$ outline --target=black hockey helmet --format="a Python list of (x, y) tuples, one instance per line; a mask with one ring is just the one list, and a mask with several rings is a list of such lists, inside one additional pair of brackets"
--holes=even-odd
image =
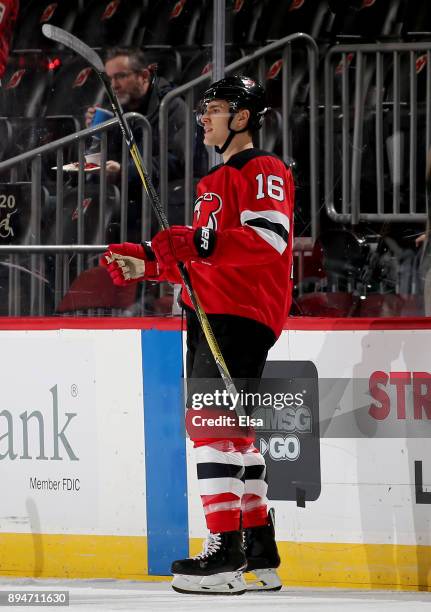
[(215, 82), (205, 91), (200, 102), (197, 120), (201, 124), (201, 117), (205, 113), (207, 105), (212, 101), (217, 99), (226, 100), (229, 104), (231, 117), (228, 126), (230, 131), (230, 135), (223, 147), (215, 149), (220, 153), (223, 153), (235, 135), (241, 132), (232, 130), (230, 126), (235, 113), (242, 109), (247, 109), (251, 112), (247, 127), (240, 131), (242, 132), (248, 130), (254, 132), (260, 129), (263, 123), (264, 117), (268, 109), (266, 102), (265, 90), (261, 84), (250, 77), (237, 75), (232, 75)]
[(209, 102), (216, 99), (220, 99), (228, 101), (233, 114), (243, 108), (249, 109), (251, 114), (247, 129), (255, 130), (260, 129), (263, 123), (264, 116), (268, 109), (266, 103), (265, 91), (262, 85), (258, 82), (246, 76), (234, 75), (222, 79), (212, 84), (204, 93), (201, 102), (202, 111)]

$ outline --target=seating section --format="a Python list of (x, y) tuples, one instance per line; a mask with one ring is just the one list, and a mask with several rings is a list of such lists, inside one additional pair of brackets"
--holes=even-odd
[[(111, 46), (139, 46), (145, 51), (148, 63), (157, 68), (157, 74), (176, 84), (184, 84), (211, 70), (213, 57), (213, 0), (21, 0), (21, 11), (14, 36), (13, 49), (0, 90), (0, 160), (11, 157), (83, 128), (86, 109), (93, 104), (108, 105), (103, 87), (94, 71), (81, 59), (43, 36), (41, 27), (45, 22), (62, 27), (102, 53)], [(324, 60), (327, 49), (335, 43), (389, 41), (431, 40), (431, 3), (420, 0), (226, 0), (225, 61), (227, 65), (251, 53), (261, 46), (297, 32), (303, 32), (314, 38), (319, 48), (318, 86), (321, 126), (323, 111)], [(322, 212), (323, 232), (307, 264), (314, 266), (312, 273), (306, 269), (301, 279), (296, 271), (295, 281), (301, 292), (296, 301), (296, 313), (309, 316), (392, 316), (420, 312), (424, 305), (415, 293), (396, 294), (395, 285), (382, 289), (374, 279), (369, 287), (363, 284), (364, 269), (370, 266), (371, 250), (367, 245), (368, 237), (336, 227)], [(289, 88), (289, 124), (292, 128), (290, 158), (284, 161), (292, 165), (297, 186), (295, 236), (310, 235), (310, 212), (309, 91), (306, 52), (292, 48)], [(282, 82), (283, 62), (282, 52), (275, 51), (262, 61), (251, 61), (241, 72), (263, 80), (271, 109), (259, 138), (259, 145), (282, 156), (283, 112)], [(127, 291), (110, 294), (103, 289), (106, 279), (98, 267), (80, 274), (58, 309), (59, 313), (94, 308), (128, 308), (137, 296)], [(375, 116), (372, 110), (375, 97), (376, 66), (367, 61), (364, 74), (363, 90), (367, 102), (363, 128), (363, 151), (361, 193), (365, 201), (372, 202), (375, 179)], [(408, 212), (409, 190), (409, 141), (411, 81), (409, 57), (400, 59), (400, 133), (405, 142), (401, 146), (401, 212)], [(425, 165), (426, 127), (427, 56), (418, 53), (415, 58), (418, 108), (417, 177), (417, 210), (425, 210), (425, 183), (422, 169)], [(384, 179), (386, 197), (391, 199), (393, 130), (391, 109), (397, 101), (394, 92), (394, 57), (383, 63), (384, 82), (383, 95), (385, 140)], [(43, 158), (44, 187), (52, 194), (44, 193), (44, 205), (50, 213), (43, 217), (43, 242), (55, 241), (52, 202), (56, 178), (56, 157), (52, 155)], [(87, 179), (83, 213), (83, 240), (90, 243), (102, 239), (96, 234), (99, 206), (98, 184)], [(77, 242), (77, 182), (69, 175), (65, 192), (63, 239), (70, 243)], [(119, 237), (119, 191), (109, 186), (104, 238)], [(353, 93), (356, 75), (355, 59), (347, 58), (347, 65), (334, 66), (335, 74), (334, 105), (339, 104), (346, 71), (349, 88)], [(184, 216), (184, 184), (180, 181), (169, 184), (171, 209), (169, 219), (181, 222)], [(194, 151), (195, 177), (201, 176), (208, 168), (207, 152), (201, 143), (202, 131), (196, 127)], [(334, 121), (336, 167), (341, 168), (343, 162), (342, 135), (342, 113)], [(79, 297), (91, 283), (100, 288), (101, 300), (85, 303)], [(14, 178), (27, 182), (31, 180), (29, 167), (19, 167)], [(65, 152), (65, 162), (77, 160), (77, 147)], [(194, 90), (194, 105), (206, 87), (206, 83)], [(336, 184), (334, 200), (340, 197), (341, 185)], [(323, 162), (319, 176), (312, 179), (323, 181)], [(9, 175), (0, 177), (3, 182), (9, 181)], [(350, 124), (350, 140), (354, 132)]]
[(135, 302), (137, 290), (137, 285), (130, 285), (123, 287), (118, 287), (113, 284), (109, 275), (105, 268), (99, 266), (85, 270), (73, 281), (69, 289), (61, 301), (56, 310), (56, 314), (76, 314), (77, 311), (93, 311), (97, 309), (125, 311), (132, 307)]
[(142, 9), (142, 3), (138, 0), (91, 0), (86, 2), (72, 29), (72, 33), (83, 40), (91, 47), (122, 46), (132, 45), (135, 41), (135, 33), (141, 17)]
[(72, 0), (53, 2), (50, 0), (31, 0), (25, 5), (21, 4), (20, 17), (14, 36), (14, 49), (48, 49), (57, 45), (44, 36), (42, 32), (42, 25), (46, 23), (60, 27), (68, 31), (72, 30), (78, 15), (84, 3), (83, 0)]
[(405, 16), (406, 0), (331, 0), (331, 5), (335, 15), (332, 31), (334, 37), (345, 38), (366, 42), (370, 42), (387, 37), (400, 37)]
[(351, 293), (341, 292), (333, 292), (329, 293), (310, 293), (302, 295), (295, 300), (295, 314), (302, 316), (315, 317), (323, 317), (340, 318), (352, 316), (355, 312), (357, 299)]
[(276, 40), (297, 32), (304, 32), (319, 41), (327, 37), (330, 26), (332, 22), (332, 14), (327, 0), (288, 0), (281, 2), (278, 0), (269, 0), (264, 6), (256, 30), (256, 40), (261, 43)]
[(82, 59), (78, 57), (65, 57), (56, 72), (54, 82), (48, 98), (45, 110), (46, 115), (64, 115), (76, 117), (81, 125), (84, 126), (84, 116), (87, 109), (90, 105), (101, 104), (104, 98), (104, 89), (100, 80), (92, 68)]
[(404, 4), (402, 18), (402, 34), (404, 39), (409, 40), (428, 39), (431, 34), (431, 4), (428, 2), (424, 2), (421, 0), (409, 0), (409, 2)]
[[(104, 224), (99, 233), (99, 213), (100, 201), (98, 184), (86, 183), (84, 197), (81, 203), (78, 202), (78, 190), (74, 187), (67, 189), (63, 200), (63, 233), (62, 238), (64, 244), (93, 244), (105, 241), (109, 225), (113, 219), (119, 219), (120, 195), (118, 188), (113, 185), (109, 185), (105, 207)], [(55, 210), (51, 209), (51, 215), (45, 216), (43, 227), (43, 243), (48, 244), (56, 244)], [(79, 205), (81, 209), (83, 231), (81, 240), (79, 240), (78, 229)]]
[(143, 18), (139, 41), (143, 45), (154, 45), (167, 44), (177, 48), (180, 46), (194, 46), (201, 43), (201, 33), (199, 28), (202, 16), (207, 4), (207, 0), (157, 0), (153, 2)]
[(142, 47), (146, 57), (146, 61), (156, 69), (158, 75), (173, 83), (179, 83), (181, 73), (182, 61), (180, 53), (173, 47), (169, 46), (148, 45)]
[(44, 101), (48, 88), (52, 85), (53, 73), (48, 67), (49, 61), (48, 57), (41, 53), (14, 53), (10, 56), (0, 90), (0, 116), (11, 117), (9, 116), (35, 118), (42, 114)]

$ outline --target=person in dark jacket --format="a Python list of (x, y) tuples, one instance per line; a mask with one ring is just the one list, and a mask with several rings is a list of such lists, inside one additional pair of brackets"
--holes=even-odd
[[(149, 66), (144, 52), (136, 48), (117, 48), (108, 50), (105, 61), (105, 69), (124, 112), (134, 112), (144, 115), (148, 120), (152, 129), (152, 180), (157, 188), (159, 181), (159, 155), (160, 151), (159, 128), (159, 109), (161, 100), (174, 87), (165, 79), (158, 76), (155, 64)], [(185, 117), (185, 102), (180, 98), (175, 98), (169, 106), (168, 119), (168, 169), (170, 181), (181, 178), (184, 172), (184, 159), (183, 152)], [(122, 133), (119, 129), (111, 134), (108, 145), (108, 158), (106, 169), (111, 182), (120, 183), (121, 169)], [(130, 212), (135, 208), (139, 212), (142, 190), (142, 183), (132, 159), (129, 156), (128, 167), (128, 180)], [(97, 107), (90, 107), (87, 111), (85, 118), (86, 126), (91, 125)], [(142, 129), (132, 127), (135, 138), (142, 154)], [(132, 213), (129, 217), (130, 232), (136, 225), (136, 218)]]

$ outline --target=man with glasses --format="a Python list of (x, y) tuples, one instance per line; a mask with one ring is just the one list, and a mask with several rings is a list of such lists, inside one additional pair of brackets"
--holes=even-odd
[[(172, 85), (165, 79), (157, 75), (155, 65), (149, 65), (143, 51), (137, 48), (114, 48), (108, 51), (105, 61), (105, 69), (114, 90), (125, 112), (135, 112), (146, 116), (152, 128), (152, 180), (157, 186), (159, 179), (159, 131), (158, 116), (161, 99), (172, 89)], [(184, 161), (183, 148), (184, 144), (185, 102), (177, 97), (169, 106), (168, 119), (168, 168), (170, 181), (181, 178), (184, 172)], [(142, 183), (133, 161), (129, 160), (128, 170), (129, 184), (129, 221), (128, 238), (140, 240), (139, 216), (141, 208)], [(106, 168), (110, 181), (120, 183), (121, 170), (122, 132), (118, 129), (110, 135), (108, 145), (108, 159)], [(91, 124), (96, 111), (96, 107), (89, 107), (86, 113), (85, 120), (87, 127)], [(132, 127), (139, 148), (142, 141), (141, 131)], [(134, 207), (137, 212), (133, 214)]]

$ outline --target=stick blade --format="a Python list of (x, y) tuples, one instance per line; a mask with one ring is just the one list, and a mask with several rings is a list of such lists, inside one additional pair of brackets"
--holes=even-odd
[(72, 50), (85, 59), (98, 73), (105, 73), (104, 65), (99, 55), (92, 49), (78, 38), (61, 28), (48, 24), (44, 24), (42, 27), (43, 34), (48, 38), (59, 43)]

